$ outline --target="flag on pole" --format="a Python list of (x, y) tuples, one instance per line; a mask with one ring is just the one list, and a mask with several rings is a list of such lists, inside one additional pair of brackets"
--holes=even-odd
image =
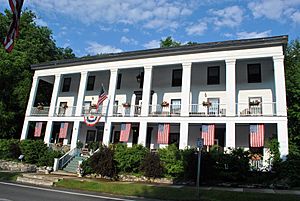
[(168, 144), (169, 140), (169, 139), (170, 124), (169, 123), (166, 123), (162, 124), (158, 124), (158, 132), (157, 143), (160, 144)]
[(250, 127), (250, 147), (263, 147), (264, 145), (264, 124), (251, 124)]
[(103, 103), (106, 98), (107, 100), (107, 94), (104, 89), (104, 86), (102, 85), (101, 91), (98, 97), (98, 100), (96, 109), (98, 110), (98, 107)]
[(19, 34), (19, 28), (20, 20), (21, 10), (24, 0), (9, 0), (10, 7), (12, 11), (13, 15), (13, 19), (10, 25), (6, 36), (2, 42), (3, 46), (4, 46), (6, 51), (9, 52), (11, 52), (13, 48), (15, 38), (17, 38)]
[(214, 145), (215, 129), (215, 125), (213, 124), (208, 124), (210, 125), (203, 124), (202, 127), (202, 136), (200, 136), (204, 139), (204, 143), (203, 144), (207, 146), (211, 146)]
[(122, 123), (121, 126), (120, 138), (120, 142), (128, 142), (129, 137), (131, 129), (131, 123)]
[(68, 124), (70, 123), (61, 123), (60, 131), (59, 134), (59, 138), (63, 138), (63, 139), (67, 138)]
[(41, 136), (42, 124), (44, 123), (40, 122), (36, 122), (35, 126), (34, 137), (40, 137)]

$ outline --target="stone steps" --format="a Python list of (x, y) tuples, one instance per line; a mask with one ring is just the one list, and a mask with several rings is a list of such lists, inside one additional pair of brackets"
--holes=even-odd
[(50, 175), (34, 174), (22, 174), (22, 176), (18, 176), (16, 181), (20, 183), (24, 183), (36, 185), (49, 186), (53, 186), (54, 183), (59, 181), (62, 178), (55, 176)]
[(77, 172), (78, 164), (79, 161), (83, 161), (84, 159), (83, 157), (77, 156), (75, 157), (69, 162), (65, 168), (62, 169), (66, 172), (76, 173)]

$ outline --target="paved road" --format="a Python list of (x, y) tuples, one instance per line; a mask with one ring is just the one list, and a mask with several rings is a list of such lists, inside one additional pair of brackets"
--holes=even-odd
[(84, 192), (74, 191), (70, 191), (52, 188), (45, 188), (41, 187), (29, 186), (21, 184), (12, 183), (0, 182), (0, 201), (97, 201), (125, 201), (144, 200), (146, 199), (124, 198), (112, 197), (105, 195), (95, 194), (91, 194)]

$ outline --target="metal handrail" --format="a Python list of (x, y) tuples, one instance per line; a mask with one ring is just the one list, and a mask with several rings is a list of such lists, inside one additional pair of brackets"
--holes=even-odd
[(80, 152), (78, 148), (74, 148), (72, 149), (60, 158), (59, 157), (58, 165), (58, 169), (62, 169), (66, 164), (76, 156), (78, 156)]

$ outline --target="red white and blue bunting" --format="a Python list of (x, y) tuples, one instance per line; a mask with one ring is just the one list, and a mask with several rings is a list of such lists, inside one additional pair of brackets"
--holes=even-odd
[(91, 116), (84, 116), (84, 122), (87, 124), (85, 125), (92, 127), (96, 125), (94, 124), (97, 124), (100, 120), (101, 116), (89, 115)]

